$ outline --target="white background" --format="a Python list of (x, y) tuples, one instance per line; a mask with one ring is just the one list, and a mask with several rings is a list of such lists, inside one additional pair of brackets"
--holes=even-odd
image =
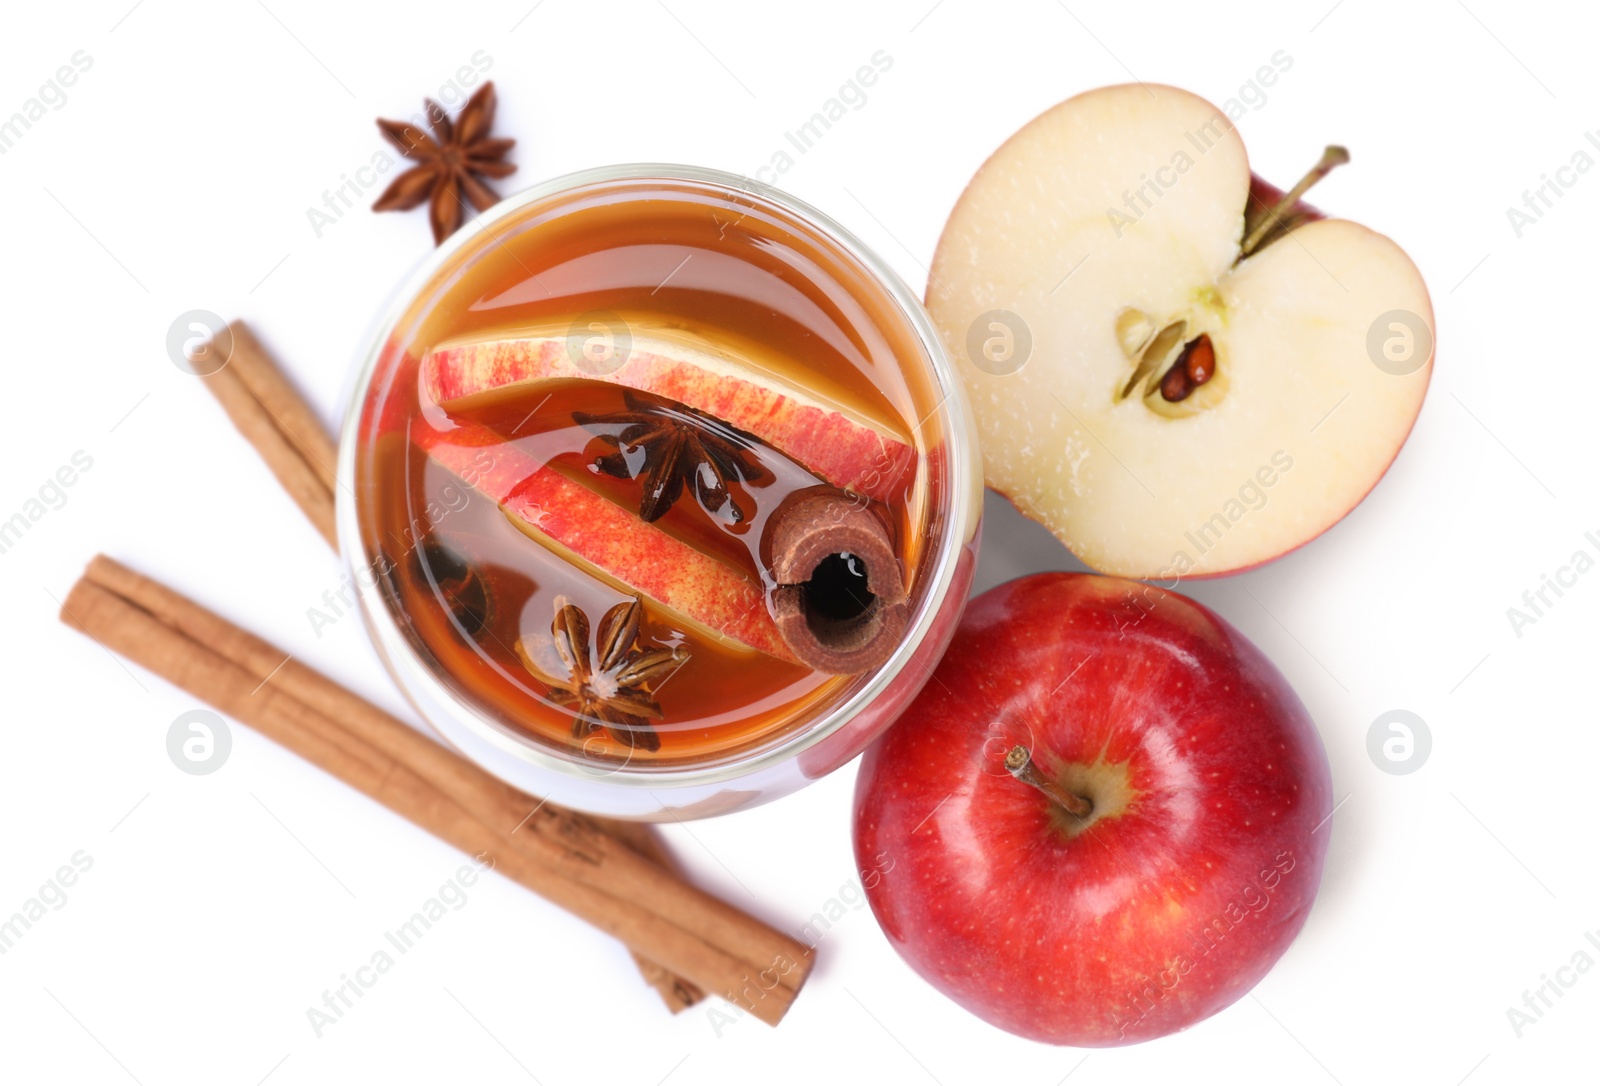
[[(1227, 1083), (1505, 1083), (1593, 1081), (1599, 968), (1517, 1038), (1505, 1013), (1600, 930), (1594, 839), (1598, 736), (1593, 683), (1600, 573), (1588, 574), (1519, 638), (1505, 613), (1600, 530), (1591, 440), (1600, 361), (1593, 332), (1600, 171), (1584, 176), (1518, 240), (1505, 210), (1571, 158), (1597, 124), (1592, 22), (1507, 0), (1245, 4), (820, 0), (781, 8), (725, 0), (460, 4), (114, 1), (12, 6), (0, 42), (0, 119), (18, 107), (78, 49), (94, 60), (68, 96), (0, 157), (6, 345), (0, 519), (11, 516), (79, 449), (94, 465), (0, 562), (5, 738), (0, 767), (0, 914), (10, 914), (79, 849), (94, 866), (0, 961), (0, 1077), (13, 1081), (196, 1083), (435, 1081), (579, 1083), (896, 1081), (1123, 1084), (1170, 1076)], [(305, 212), (382, 147), (372, 118), (410, 115), (480, 49), (490, 58), (519, 172), (502, 190), (583, 167), (625, 160), (681, 161), (752, 173), (878, 49), (894, 66), (779, 183), (846, 222), (920, 288), (946, 213), (983, 157), (1022, 122), (1073, 92), (1138, 76), (1226, 100), (1280, 49), (1294, 64), (1240, 125), (1258, 173), (1287, 185), (1333, 140), (1355, 157), (1318, 191), (1318, 204), (1397, 238), (1434, 290), (1440, 346), (1432, 389), (1413, 437), (1378, 490), (1344, 523), (1302, 551), (1256, 572), (1191, 589), (1265, 648), (1310, 706), (1330, 753), (1339, 808), (1322, 895), (1301, 938), (1252, 996), (1187, 1033), (1131, 1049), (1089, 1053), (1032, 1045), (989, 1028), (928, 988), (899, 961), (864, 908), (826, 934), (814, 980), (777, 1031), (749, 1019), (717, 1030), (703, 1007), (671, 1019), (616, 945), (510, 883), (491, 878), (319, 1040), (304, 1014), (459, 866), (452, 851), (237, 725), (231, 760), (212, 777), (182, 775), (164, 751), (167, 726), (194, 701), (56, 624), (56, 600), (97, 550), (166, 580), (398, 712), (405, 713), (353, 618), (315, 635), (305, 614), (339, 578), (333, 558), (197, 381), (173, 367), (162, 344), (173, 317), (195, 307), (249, 319), (331, 425), (352, 359), (394, 283), (432, 246), (424, 216), (351, 213), (316, 237)], [(699, 882), (790, 931), (849, 886), (852, 767), (784, 802), (666, 833)], [(1051, 539), (991, 499), (980, 588), (1034, 568), (1079, 568)], [(1432, 758), (1409, 777), (1381, 773), (1365, 751), (1369, 724), (1396, 707), (1422, 714), (1433, 732)]]

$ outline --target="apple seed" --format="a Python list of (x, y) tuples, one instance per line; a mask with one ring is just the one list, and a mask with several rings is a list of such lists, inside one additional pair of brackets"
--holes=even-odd
[(1195, 389), (1209, 381), (1215, 373), (1215, 352), (1208, 335), (1204, 333), (1188, 342), (1161, 381), (1159, 386), (1162, 398), (1169, 403), (1177, 403), (1189, 397)]

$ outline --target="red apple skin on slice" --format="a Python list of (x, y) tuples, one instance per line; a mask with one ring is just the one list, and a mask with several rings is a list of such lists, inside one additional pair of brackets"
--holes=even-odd
[(412, 441), (473, 489), (498, 503), (519, 529), (558, 554), (574, 556), (603, 576), (647, 597), (724, 640), (795, 663), (770, 616), (762, 588), (740, 572), (681, 541), (518, 450), (488, 428), (466, 423), (444, 433), (419, 422), (413, 427)]
[[(1253, 222), (1255, 215), (1264, 213), (1278, 204), (1286, 194), (1283, 190), (1251, 171), (1246, 208), (1246, 219)], [(1323, 220), (1328, 216), (1319, 209), (1300, 198), (1279, 216), (1279, 221), (1291, 228), (1304, 223)]]
[[(1265, 976), (1305, 925), (1322, 877), (1335, 809), (1329, 763), (1314, 723), (1282, 674), (1244, 636), (1202, 605), (1154, 586), (1091, 574), (1043, 573), (1013, 581), (974, 598), (933, 677), (899, 721), (866, 753), (857, 778), (854, 844), (870, 904), (891, 944), (925, 980), (996, 1027), (1045, 1043), (1092, 1047), (1133, 1044), (1187, 1028), (1237, 1001)], [(1092, 803), (1087, 825), (1005, 769), (1004, 756), (1013, 745), (1025, 745), (1044, 774)]]
[(423, 394), (448, 410), (469, 397), (553, 379), (595, 379), (654, 394), (704, 412), (754, 436), (801, 463), (832, 485), (889, 503), (901, 498), (914, 480), (915, 450), (893, 435), (818, 402), (809, 402), (798, 390), (773, 387), (751, 379), (755, 371), (739, 372), (737, 364), (707, 351), (638, 336), (622, 365), (609, 373), (606, 365), (577, 366), (572, 359), (566, 337), (530, 336), (443, 346), (432, 352), (423, 363)]

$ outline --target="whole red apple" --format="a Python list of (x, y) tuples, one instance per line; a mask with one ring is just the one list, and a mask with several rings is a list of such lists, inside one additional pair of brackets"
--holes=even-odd
[(1182, 596), (1142, 583), (1085, 574), (1047, 573), (1014, 580), (974, 599), (934, 677), (902, 719), (865, 756), (857, 784), (854, 836), (858, 863), (886, 873), (867, 890), (871, 905), (889, 940), (916, 971), (941, 991), (990, 1023), (1033, 1040), (1080, 1046), (1110, 1046), (1147, 1040), (1185, 1028), (1232, 1004), (1261, 979), (1303, 927), (1323, 873), (1332, 797), (1329, 766), (1317, 730), (1284, 677), (1247, 639), (1206, 608)]

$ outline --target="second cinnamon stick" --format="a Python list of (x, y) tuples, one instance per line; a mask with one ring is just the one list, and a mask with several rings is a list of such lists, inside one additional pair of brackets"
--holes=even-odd
[(337, 547), (332, 491), (324, 483), (319, 472), (313, 468), (232, 366), (226, 366), (202, 379), (234, 424), (263, 458), (274, 475), (330, 546)]
[[(336, 550), (335, 501), (337, 447), (335, 441), (245, 323), (237, 320), (229, 323), (230, 353), (223, 373), (210, 375), (208, 387), (331, 548)], [(704, 999), (704, 993), (691, 982), (630, 949), (645, 980), (657, 990), (674, 1014)], [(601, 824), (644, 858), (668, 870), (675, 870), (665, 847), (653, 827), (603, 820)], [(270, 646), (241, 642), (234, 646), (246, 651), (246, 657), (230, 656), (238, 663), (254, 654), (254, 663), (261, 664), (260, 650), (273, 651)], [(115, 563), (100, 569), (104, 584), (116, 580)], [(323, 695), (336, 698), (341, 689), (336, 684), (323, 683)], [(209, 625), (210, 633), (226, 636), (215, 623)], [(264, 680), (275, 665), (259, 673)], [(366, 705), (352, 695), (345, 700)], [(207, 633), (197, 637), (208, 645)], [(135, 582), (123, 577), (124, 587)]]
[[(809, 969), (810, 959), (802, 945), (682, 882), (609, 837), (591, 819), (545, 805), (520, 815), (528, 829), (509, 838), (493, 821), (519, 816), (521, 794), (359, 699), (175, 593), (103, 559), (67, 596), (63, 620), (258, 730), (465, 851), (491, 855), (502, 872), (616, 936), (693, 985), (732, 998), (760, 1019), (774, 1024), (792, 1002)], [(278, 673), (268, 682), (215, 649), (269, 656)], [(331, 685), (342, 695), (327, 700), (314, 692)], [(386, 751), (406, 748), (416, 768)], [(126, 588), (156, 609), (124, 597), (117, 589)], [(429, 752), (410, 749), (413, 739)]]

